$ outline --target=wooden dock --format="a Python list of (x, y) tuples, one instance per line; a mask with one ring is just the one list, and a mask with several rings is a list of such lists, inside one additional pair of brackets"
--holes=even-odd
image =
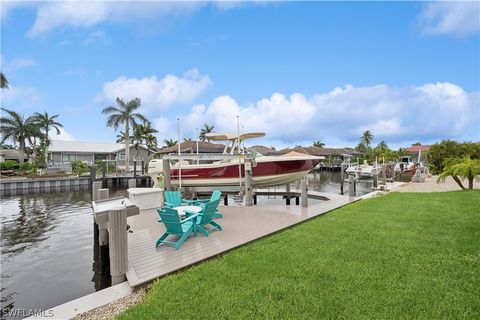
[(240, 206), (220, 206), (219, 210), (225, 217), (217, 221), (224, 230), (212, 232), (208, 238), (200, 234), (196, 237), (189, 238), (177, 252), (172, 246), (161, 246), (155, 249), (155, 243), (165, 230), (163, 224), (158, 222), (158, 215), (154, 209), (141, 211), (140, 215), (127, 218), (133, 232), (128, 235), (128, 253), (129, 267), (126, 275), (129, 283), (132, 287), (139, 287), (167, 274), (177, 271), (250, 242), (320, 215), (349, 203), (349, 197), (331, 194), (310, 191), (309, 194), (325, 200), (319, 200), (309, 199), (309, 207), (293, 206), (286, 206), (281, 199), (272, 204), (248, 207)]

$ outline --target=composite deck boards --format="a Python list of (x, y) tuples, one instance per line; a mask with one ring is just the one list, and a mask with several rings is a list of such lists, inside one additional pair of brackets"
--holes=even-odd
[(163, 224), (158, 222), (158, 215), (155, 209), (141, 211), (140, 215), (129, 217), (128, 222), (133, 232), (128, 234), (128, 252), (129, 268), (127, 272), (127, 278), (131, 287), (137, 287), (150, 282), (169, 273), (174, 272), (201, 261), (215, 256), (250, 242), (294, 225), (349, 203), (348, 196), (309, 191), (309, 193), (330, 198), (326, 201), (318, 200), (310, 200), (307, 209), (295, 205), (285, 206), (282, 199), (277, 198), (273, 204), (259, 205), (250, 207), (236, 206), (220, 206), (219, 210), (225, 218), (215, 220), (222, 226), (223, 231), (214, 231), (207, 237), (200, 233), (195, 237), (190, 237), (179, 250), (175, 250), (173, 246), (163, 245), (155, 249), (155, 242), (165, 231)]

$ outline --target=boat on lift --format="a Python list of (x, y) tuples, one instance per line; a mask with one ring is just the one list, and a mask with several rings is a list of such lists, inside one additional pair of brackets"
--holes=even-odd
[[(258, 132), (240, 134), (232, 133), (209, 133), (205, 136), (212, 141), (227, 141), (223, 153), (225, 155), (230, 155), (230, 158), (205, 164), (195, 164), (180, 160), (170, 168), (170, 179), (172, 184), (178, 186), (192, 187), (215, 186), (237, 186), (244, 183), (245, 171), (244, 158), (248, 157), (252, 159), (252, 185), (255, 187), (266, 187), (286, 184), (302, 178), (325, 158), (306, 154), (279, 156), (261, 156), (257, 157), (253, 154), (241, 154), (241, 145), (246, 140), (265, 136), (265, 133)], [(155, 187), (162, 187), (160, 182), (163, 178), (164, 172), (162, 159), (153, 159), (148, 166), (148, 171), (152, 178)]]
[(381, 165), (377, 164), (371, 165), (368, 164), (367, 160), (364, 160), (364, 163), (360, 165), (356, 165), (348, 167), (345, 172), (350, 175), (355, 175), (356, 179), (367, 178), (372, 178), (374, 174), (375, 175), (378, 175), (381, 171), (382, 170)]

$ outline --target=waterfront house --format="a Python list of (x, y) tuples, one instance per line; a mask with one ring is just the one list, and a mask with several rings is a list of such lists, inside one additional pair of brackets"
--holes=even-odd
[[(125, 168), (126, 157), (124, 144), (110, 143), (87, 142), (73, 141), (63, 141), (53, 140), (48, 148), (49, 160), (48, 167), (53, 168), (65, 168), (70, 166), (71, 161), (79, 160), (91, 165), (99, 160), (107, 160), (117, 167), (121, 169)], [(131, 144), (129, 158), (130, 168), (132, 169), (134, 160), (143, 160), (147, 163), (152, 159), (157, 151), (149, 150), (145, 145), (139, 145), (137, 149), (134, 144)]]
[[(222, 154), (226, 145), (220, 144), (216, 144), (202, 141), (198, 141), (198, 153)], [(186, 153), (193, 154), (197, 153), (197, 141), (188, 140), (190, 141), (185, 141), (180, 144), (180, 149), (181, 153)], [(166, 147), (156, 150), (159, 155), (167, 154), (178, 153), (178, 144), (170, 147)]]
[[(0, 162), (3, 162), (7, 160), (11, 160), (18, 161), (19, 159), (19, 151), (14, 149), (0, 149)], [(27, 161), (28, 158), (26, 153), (24, 153), (24, 162)]]
[[(419, 161), (417, 160), (424, 161), (427, 159), (427, 154), (431, 147), (431, 145), (412, 145), (406, 149), (407, 153), (409, 153), (412, 157), (414, 162), (415, 161)], [(419, 158), (419, 154), (421, 158), (420, 160)]]
[(258, 145), (257, 145), (247, 148), (247, 151), (251, 152), (255, 152), (257, 156), (265, 156), (276, 155), (280, 155), (280, 152), (272, 148), (264, 146)]
[(311, 147), (288, 148), (279, 151), (280, 154), (286, 154), (292, 152), (307, 154), (315, 156), (321, 156), (325, 157), (325, 164), (329, 164), (335, 166), (339, 166), (343, 162), (349, 158), (361, 156), (361, 153), (354, 150), (347, 149), (343, 148), (323, 148), (311, 146)]

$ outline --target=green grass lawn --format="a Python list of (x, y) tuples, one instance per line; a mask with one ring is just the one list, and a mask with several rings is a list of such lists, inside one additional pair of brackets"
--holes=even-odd
[(219, 257), (156, 281), (144, 301), (121, 315), (118, 319), (267, 319), (290, 318), (311, 319), (326, 318), (401, 319), (480, 318), (480, 191), (464, 191), (444, 193), (395, 193), (355, 203), (235, 250)]

